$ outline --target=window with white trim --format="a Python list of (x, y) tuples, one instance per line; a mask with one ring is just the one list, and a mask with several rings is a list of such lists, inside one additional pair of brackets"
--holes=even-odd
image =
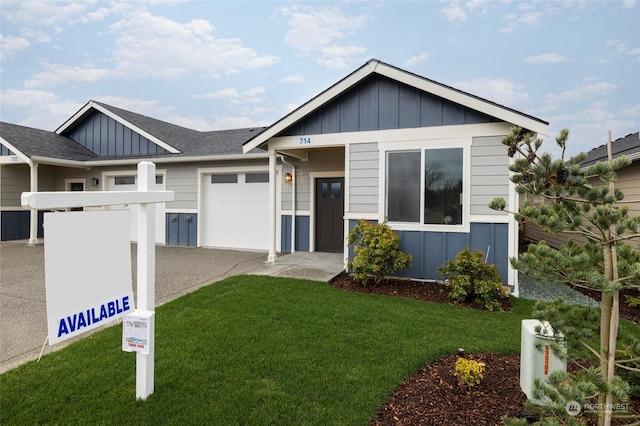
[(432, 225), (463, 225), (463, 181), (464, 149), (460, 147), (453, 148), (431, 148), (419, 150), (388, 151), (386, 161), (386, 214), (388, 222), (393, 222)]

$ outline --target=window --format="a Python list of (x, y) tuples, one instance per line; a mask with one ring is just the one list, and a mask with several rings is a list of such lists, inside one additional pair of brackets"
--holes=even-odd
[(245, 182), (248, 183), (268, 183), (269, 181), (269, 174), (267, 173), (247, 173), (245, 176)]
[(213, 174), (215, 175), (211, 175), (211, 184), (232, 183), (237, 183), (238, 179), (238, 175), (236, 174)]
[(135, 184), (136, 180), (136, 176), (116, 176), (114, 179), (114, 184), (117, 185), (130, 185)]
[(155, 179), (155, 183), (158, 185), (161, 185), (163, 182), (163, 175), (156, 175)]
[(392, 151), (387, 153), (387, 184), (386, 193), (388, 221), (394, 222), (419, 223), (433, 225), (459, 225), (463, 223), (462, 207), (463, 199), (463, 148), (439, 148), (433, 149), (402, 151)]

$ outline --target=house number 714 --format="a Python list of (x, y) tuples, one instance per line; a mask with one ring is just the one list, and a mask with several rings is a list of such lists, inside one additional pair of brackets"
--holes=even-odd
[(302, 145), (308, 145), (312, 143), (311, 138), (312, 137), (303, 137), (299, 138), (299, 144)]

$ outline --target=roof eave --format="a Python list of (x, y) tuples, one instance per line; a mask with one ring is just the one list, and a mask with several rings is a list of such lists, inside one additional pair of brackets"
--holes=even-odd
[(361, 81), (373, 73), (377, 73), (416, 88), (436, 95), (470, 108), (484, 113), (543, 135), (549, 135), (548, 122), (536, 118), (496, 104), (470, 94), (466, 93), (376, 60), (372, 60), (278, 121), (261, 133), (245, 143), (242, 151), (247, 152), (255, 148), (262, 148), (269, 139), (322, 106)]
[(62, 134), (70, 128), (86, 115), (92, 108), (112, 118), (124, 126), (129, 128), (170, 152), (176, 154), (181, 152), (177, 149), (141, 128), (128, 121), (92, 100), (91, 100), (85, 105), (62, 125), (55, 130), (55, 133)]

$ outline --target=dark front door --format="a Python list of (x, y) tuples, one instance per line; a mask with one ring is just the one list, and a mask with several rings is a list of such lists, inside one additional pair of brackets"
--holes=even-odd
[(344, 224), (343, 220), (344, 212), (344, 178), (341, 177), (337, 178), (322, 178), (316, 179), (316, 218), (315, 222), (316, 248), (317, 251), (335, 252), (342, 252), (344, 243)]

